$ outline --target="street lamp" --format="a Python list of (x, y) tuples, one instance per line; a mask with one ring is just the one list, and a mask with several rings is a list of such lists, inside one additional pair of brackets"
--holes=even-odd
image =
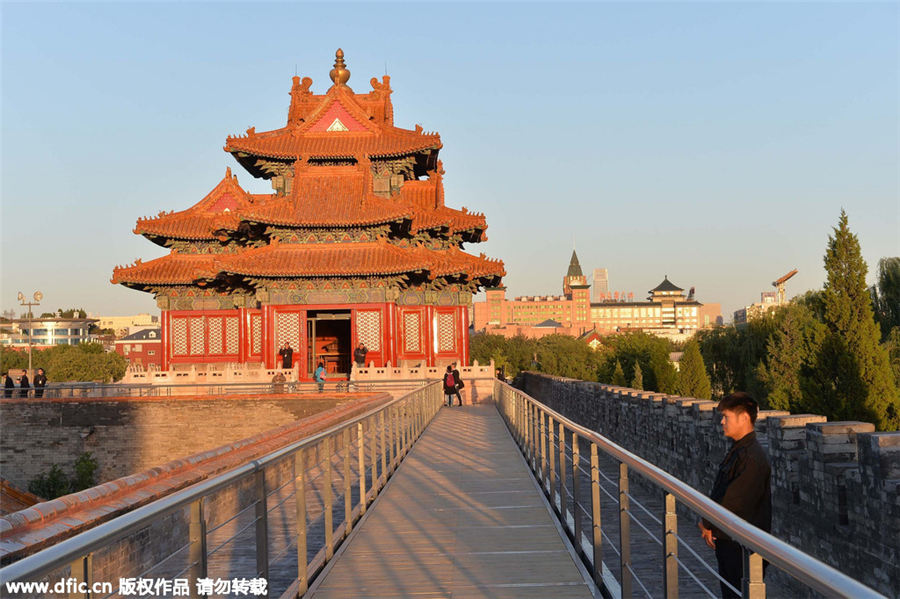
[(39, 305), (44, 295), (39, 291), (35, 291), (33, 295), (33, 301), (26, 301), (26, 296), (21, 292), (18, 293), (18, 300), (22, 306), (28, 306), (28, 373), (29, 377), (32, 377), (32, 342), (33, 316), (31, 306)]

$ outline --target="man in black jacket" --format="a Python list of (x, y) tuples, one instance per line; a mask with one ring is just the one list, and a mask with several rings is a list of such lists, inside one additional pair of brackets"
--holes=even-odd
[(38, 368), (36, 376), (34, 378), (34, 390), (35, 388), (34, 397), (37, 398), (41, 398), (43, 395), (45, 387), (47, 383), (47, 378), (45, 372), (43, 368)]
[[(767, 532), (771, 530), (771, 468), (766, 454), (756, 438), (755, 426), (758, 410), (757, 402), (748, 393), (736, 392), (722, 399), (717, 408), (720, 414), (724, 435), (734, 441), (719, 467), (710, 498), (750, 523)], [(731, 539), (722, 531), (707, 521), (701, 519), (699, 526), (702, 536), (709, 546), (715, 549), (720, 576), (740, 591), (743, 574), (743, 554), (741, 545)], [(720, 581), (723, 599), (740, 597), (726, 585)]]

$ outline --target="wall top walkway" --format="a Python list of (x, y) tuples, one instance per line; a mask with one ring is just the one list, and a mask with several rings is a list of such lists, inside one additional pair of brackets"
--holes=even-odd
[(493, 405), (476, 405), (443, 409), (422, 436), (358, 528), (306, 596), (321, 599), (353, 596), (357, 598), (402, 597), (462, 597), (527, 598), (552, 596), (557, 599), (594, 597), (593, 585), (570, 552), (528, 468)]

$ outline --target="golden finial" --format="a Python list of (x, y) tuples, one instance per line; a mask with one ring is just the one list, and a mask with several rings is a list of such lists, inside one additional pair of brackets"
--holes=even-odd
[(334, 67), (330, 72), (330, 77), (335, 85), (345, 85), (350, 77), (350, 71), (345, 67), (343, 50), (339, 48), (336, 52), (335, 56), (336, 56)]

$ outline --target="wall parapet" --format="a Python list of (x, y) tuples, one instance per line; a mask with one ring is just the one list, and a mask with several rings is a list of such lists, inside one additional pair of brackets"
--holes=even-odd
[[(826, 416), (762, 410), (756, 424), (757, 436), (769, 455), (772, 468), (773, 534), (789, 543), (887, 595), (900, 597), (900, 433), (876, 432), (871, 422), (828, 422)], [(521, 374), (520, 387), (531, 396), (574, 421), (588, 427), (705, 493), (710, 491), (718, 466), (728, 447), (715, 411), (716, 402), (650, 392), (529, 372)]]

